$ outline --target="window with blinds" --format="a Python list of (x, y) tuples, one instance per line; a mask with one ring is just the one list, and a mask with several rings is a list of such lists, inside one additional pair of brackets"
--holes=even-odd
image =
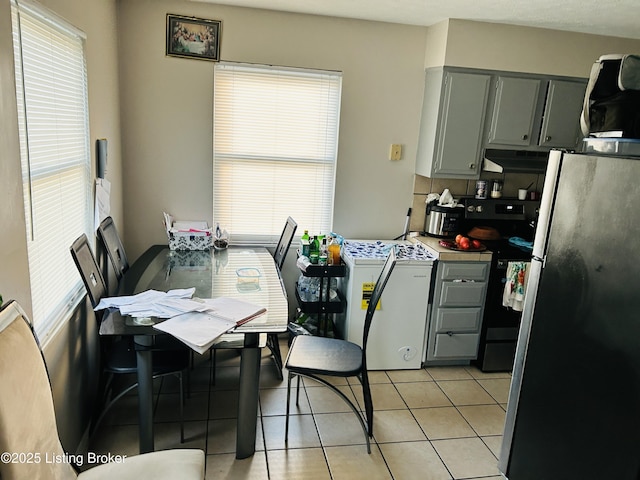
[(65, 318), (85, 293), (80, 277), (69, 252), (69, 247), (78, 236), (85, 232), (91, 239), (91, 174), (89, 140), (86, 71), (84, 49), (84, 34), (34, 2), (12, 0), (12, 19), (19, 129), (27, 232), (27, 240), (34, 327), (40, 338), (44, 339), (56, 324)]
[(342, 73), (247, 64), (219, 63), (215, 65), (214, 87), (213, 180), (213, 221), (229, 231), (232, 241), (253, 244), (276, 244), (288, 216), (293, 217), (301, 229), (307, 229), (313, 234), (330, 232), (332, 224), (342, 77)]

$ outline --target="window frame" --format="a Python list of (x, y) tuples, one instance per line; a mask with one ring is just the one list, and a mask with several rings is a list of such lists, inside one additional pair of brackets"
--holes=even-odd
[[(288, 215), (293, 217), (301, 228), (299, 234), (306, 228), (313, 233), (328, 233), (332, 230), (334, 206), (342, 83), (342, 72), (233, 62), (219, 62), (214, 67), (213, 124), (213, 221), (229, 231), (232, 243), (250, 245), (276, 245)], [(301, 208), (299, 200), (312, 190), (316, 206)], [(294, 101), (295, 95), (308, 95), (310, 108), (302, 108)], [(251, 207), (240, 197), (261, 198)], [(302, 121), (292, 125), (287, 115)], [(307, 180), (318, 177), (316, 181)]]
[(84, 33), (48, 9), (31, 0), (11, 0), (16, 93), (26, 228), (26, 238), (29, 268), (33, 326), (41, 342), (46, 342), (62, 323), (67, 320), (85, 295), (86, 291), (69, 252), (69, 246), (82, 232), (92, 239), (93, 209), (93, 197), (88, 102), (88, 82), (86, 58), (86, 37)]

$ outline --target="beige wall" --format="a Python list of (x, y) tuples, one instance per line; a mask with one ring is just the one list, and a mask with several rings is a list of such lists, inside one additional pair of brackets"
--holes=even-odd
[[(424, 51), (426, 28), (274, 12), (171, 0), (128, 0), (119, 2), (120, 54), (122, 78), (122, 98), (125, 218), (127, 250), (134, 258), (151, 244), (167, 242), (161, 223), (162, 210), (166, 210), (179, 218), (201, 218), (212, 222), (212, 105), (213, 63), (165, 56), (165, 15), (170, 13), (222, 20), (221, 59), (226, 60), (339, 70), (343, 72), (343, 90), (335, 201), (334, 230), (348, 236), (389, 238), (400, 234), (411, 198), (422, 92)], [(387, 160), (390, 143), (404, 144), (403, 159), (397, 163)]]
[(636, 40), (542, 29), (452, 19), (448, 21), (448, 32), (445, 65), (565, 76), (588, 77), (591, 65), (601, 55), (611, 53), (634, 53), (640, 51), (640, 40)]
[[(109, 162), (107, 179), (112, 183), (112, 213), (119, 227), (123, 229), (122, 216), (122, 168), (120, 150), (120, 137), (116, 13), (115, 0), (44, 0), (40, 2), (87, 34), (86, 48), (88, 77), (90, 125), (92, 151), (96, 138), (109, 138)], [(31, 315), (31, 304), (25, 231), (25, 222), (17, 129), (10, 7), (9, 0), (0, 0), (0, 125), (0, 191), (2, 195), (0, 207), (0, 292), (6, 300), (15, 298)], [(91, 310), (83, 302), (65, 324), (44, 342), (44, 350), (51, 377), (59, 429), (65, 448), (74, 451), (81, 441), (87, 425), (96, 385), (97, 337), (95, 320)]]

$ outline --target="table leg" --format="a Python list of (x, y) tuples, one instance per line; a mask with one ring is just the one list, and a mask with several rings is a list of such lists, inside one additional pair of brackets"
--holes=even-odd
[(140, 453), (145, 453), (154, 451), (153, 412), (153, 375), (152, 352), (143, 346), (149, 346), (154, 338), (150, 336), (134, 336), (135, 343), (144, 347), (136, 350), (137, 364), (138, 397), (139, 409), (139, 445)]
[(259, 346), (259, 333), (247, 333), (245, 337), (244, 347), (241, 352), (240, 380), (239, 393), (239, 402), (237, 424), (236, 459), (242, 459), (252, 456), (255, 451), (256, 432), (259, 394), (259, 382), (261, 350)]

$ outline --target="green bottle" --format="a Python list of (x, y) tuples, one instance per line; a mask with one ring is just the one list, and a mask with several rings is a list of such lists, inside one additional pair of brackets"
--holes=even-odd
[(312, 264), (317, 264), (320, 250), (320, 240), (318, 235), (317, 235), (313, 237), (310, 243), (310, 252), (309, 257)]
[(308, 234), (308, 230), (304, 230), (304, 233), (301, 238), (301, 254), (307, 257), (311, 256), (310, 255), (310, 238)]

